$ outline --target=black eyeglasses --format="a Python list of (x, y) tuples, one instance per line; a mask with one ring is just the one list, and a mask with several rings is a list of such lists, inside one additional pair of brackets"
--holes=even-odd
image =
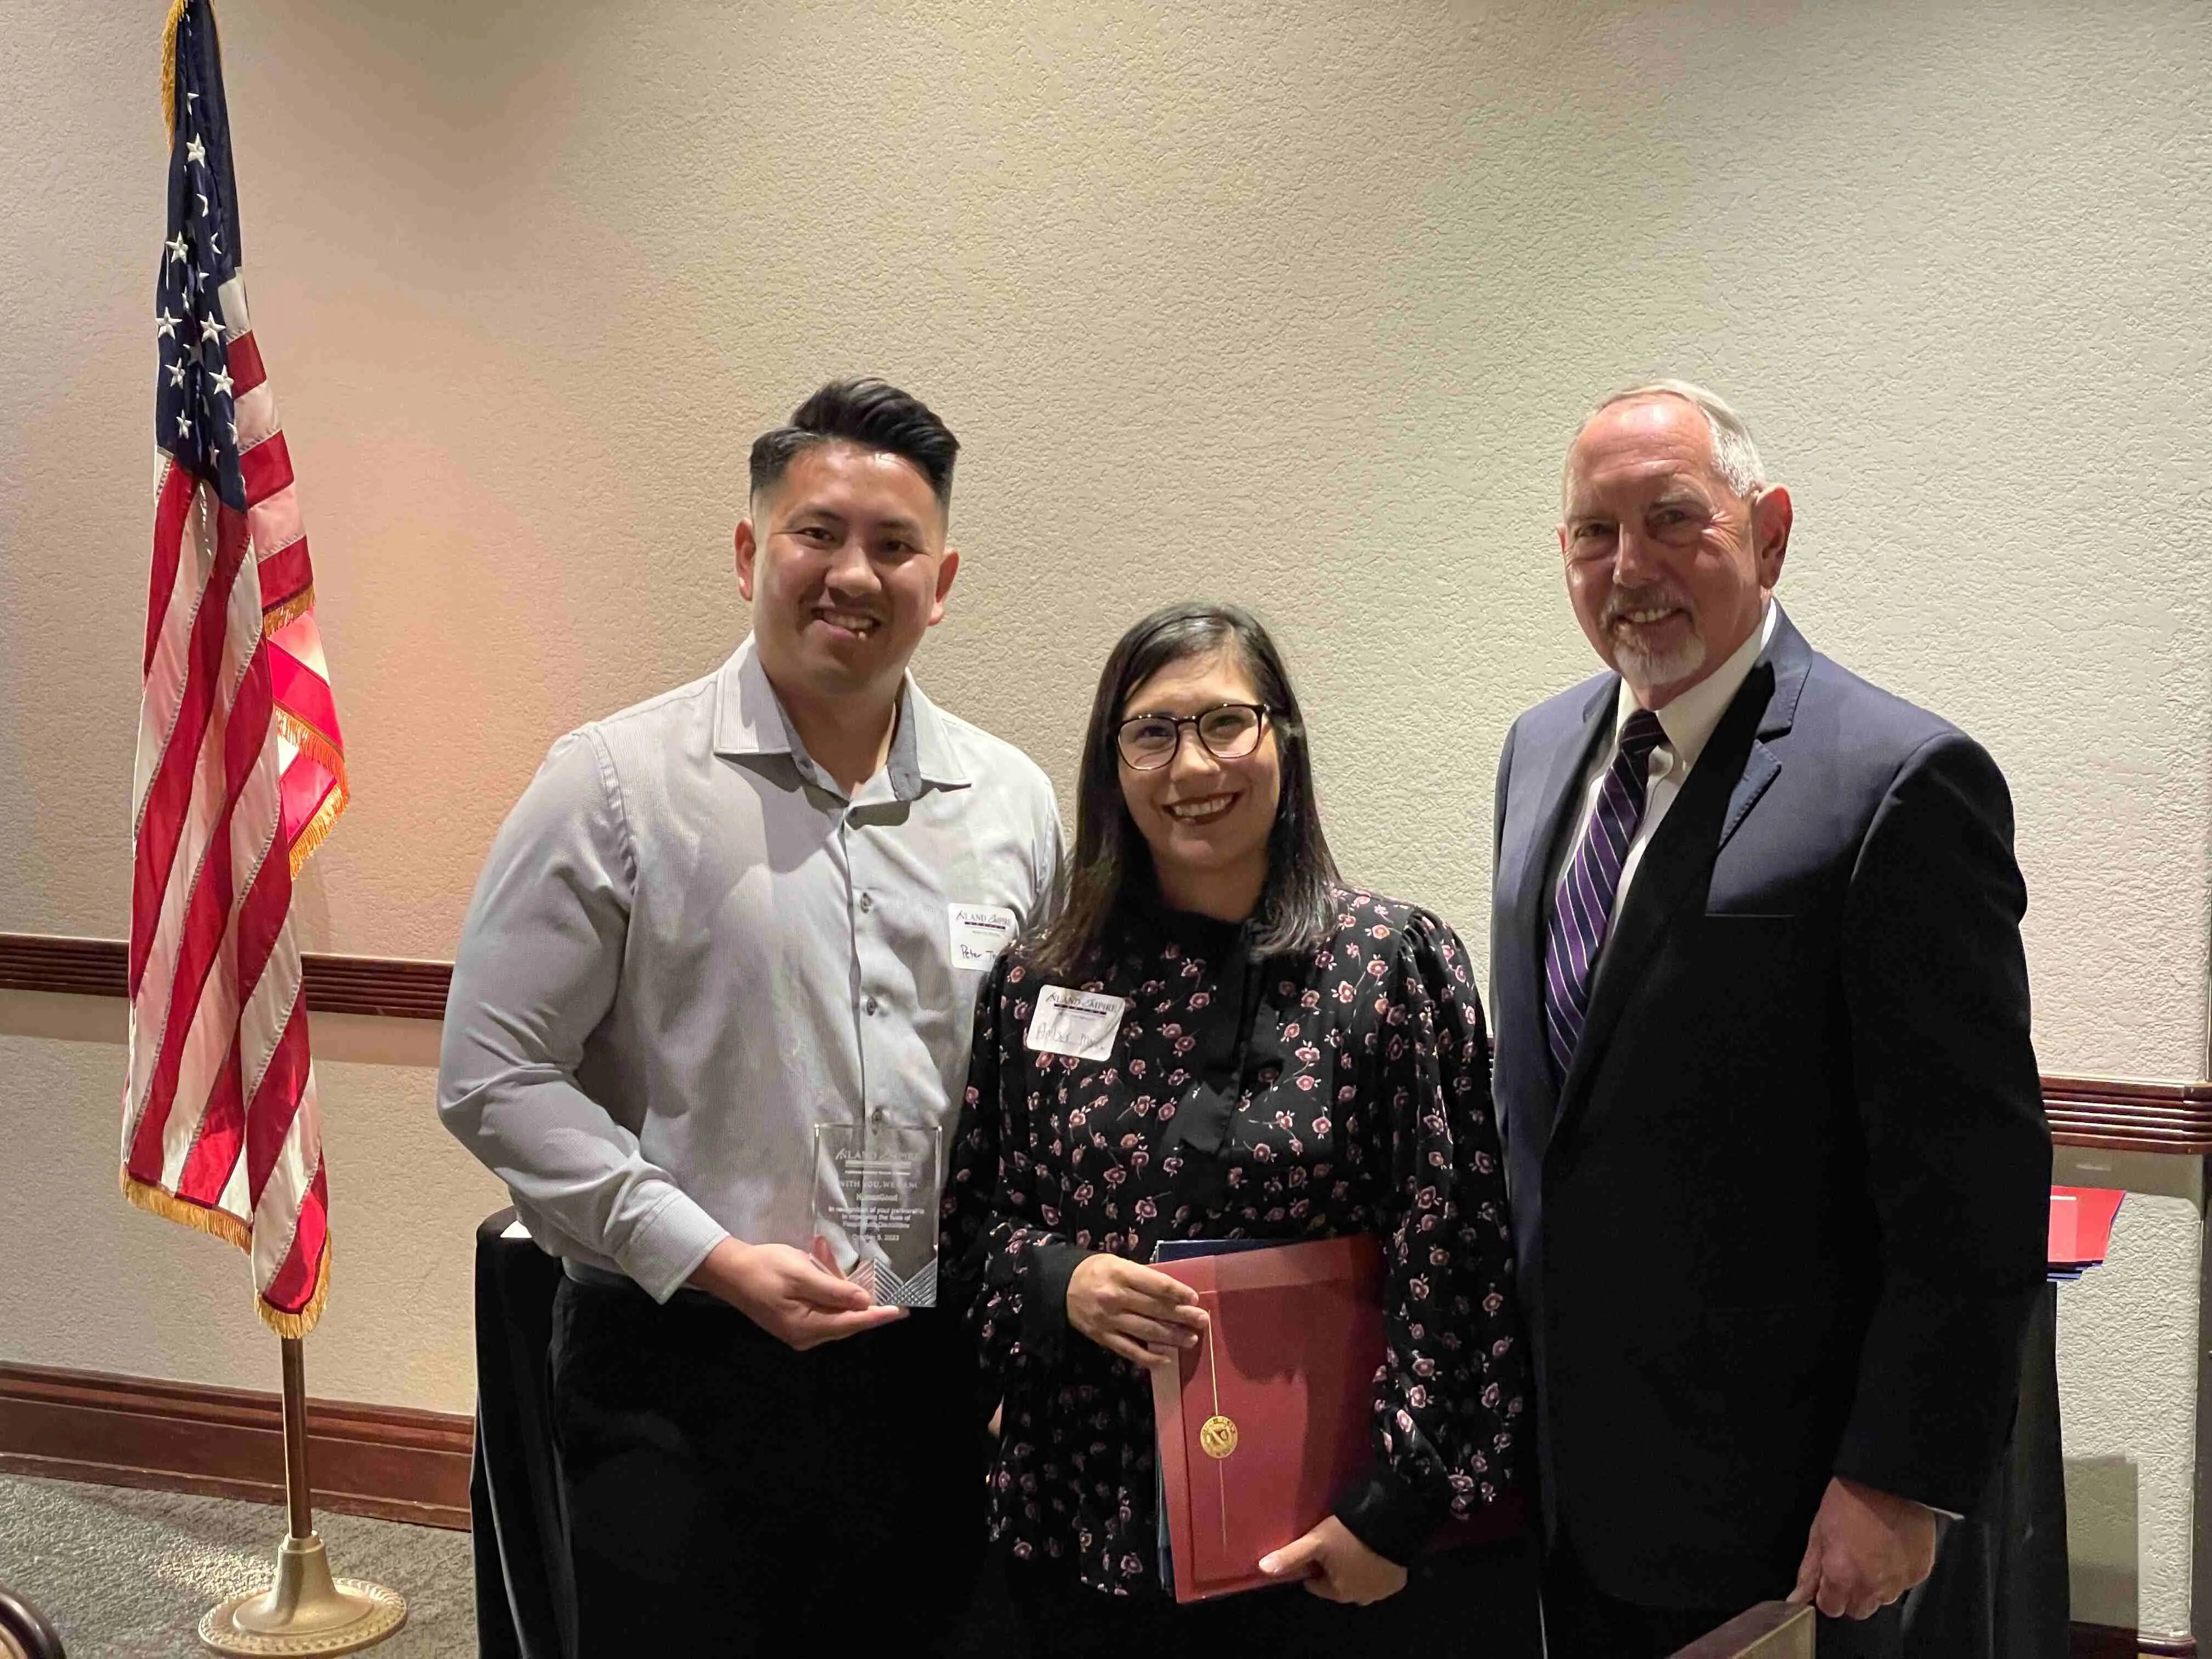
[(1179, 749), (1182, 728), (1190, 726), (1205, 749), (1218, 759), (1228, 760), (1246, 757), (1255, 751), (1273, 711), (1261, 705), (1233, 702), (1218, 705), (1193, 715), (1146, 714), (1123, 720), (1115, 730), (1116, 748), (1122, 763), (1135, 770), (1156, 769), (1170, 764)]

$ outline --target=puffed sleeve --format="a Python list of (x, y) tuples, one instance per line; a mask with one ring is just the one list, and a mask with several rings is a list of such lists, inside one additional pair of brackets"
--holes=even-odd
[(1386, 973), (1365, 1134), (1379, 1188), (1373, 1207), (1385, 1262), (1385, 1355), (1375, 1389), (1375, 1472), (1340, 1499), (1334, 1511), (1347, 1528), (1378, 1553), (1400, 1564), (1413, 1560), (1447, 1520), (1473, 1520), (1519, 1486), (1528, 1393), (1527, 1361), (1513, 1288), (1513, 1262), (1500, 1146), (1490, 1097), (1488, 1038), (1465, 946), (1437, 917), (1414, 911)]
[(995, 1401), (1006, 1371), (1024, 1357), (1046, 1364), (1056, 1360), (1066, 1340), (1066, 1285), (1076, 1265), (1090, 1251), (1076, 1247), (1058, 1230), (1057, 1186), (1041, 1191), (1023, 1033), (1029, 1018), (1034, 975), (1018, 950), (1003, 954), (979, 994), (969, 1073), (952, 1148), (942, 1211), (940, 1258), (946, 1268), (949, 1304), (961, 1313), (975, 1343), (988, 1396)]

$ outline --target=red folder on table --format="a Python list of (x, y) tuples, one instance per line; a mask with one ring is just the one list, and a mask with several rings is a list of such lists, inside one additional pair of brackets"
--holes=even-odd
[(2046, 1263), (2053, 1274), (2075, 1277), (2086, 1268), (2101, 1264), (2107, 1255), (2112, 1226), (2124, 1195), (2121, 1190), (2053, 1186), (2051, 1189)]
[(1335, 1498), (1370, 1462), (1374, 1376), (1383, 1355), (1382, 1256), (1372, 1237), (1355, 1236), (1156, 1263), (1157, 1269), (1195, 1289), (1211, 1322), (1209, 1336), (1182, 1356), (1177, 1371), (1154, 1370), (1153, 1392), (1164, 1505), (1177, 1601), (1188, 1602), (1273, 1583), (1256, 1568), (1260, 1557), (1304, 1535), (1328, 1514)]

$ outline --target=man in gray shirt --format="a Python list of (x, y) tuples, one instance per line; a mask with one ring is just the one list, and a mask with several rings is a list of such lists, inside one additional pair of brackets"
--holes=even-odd
[(832, 1180), (815, 1131), (838, 1125), (867, 1148), (916, 1130), (947, 1135), (964, 1085), (975, 993), (1000, 947), (1038, 921), (1057, 876), (1061, 833), (1048, 781), (1021, 752), (933, 707), (906, 672), (922, 634), (940, 619), (958, 564), (945, 518), (957, 440), (919, 400), (876, 380), (830, 384), (752, 447), (750, 513), (735, 532), (738, 587), (753, 605), (753, 636), (716, 672), (561, 738), (499, 834), (480, 879), (457, 958), (441, 1054), (439, 1105), (445, 1125), (507, 1183), (533, 1237), (564, 1259), (552, 1348), (553, 1406), (584, 1655), (761, 1650), (799, 1620), (836, 1638), (941, 1635), (964, 1607), (982, 1539), (973, 1371), (948, 1315), (882, 1307), (829, 1265), (815, 1200)]

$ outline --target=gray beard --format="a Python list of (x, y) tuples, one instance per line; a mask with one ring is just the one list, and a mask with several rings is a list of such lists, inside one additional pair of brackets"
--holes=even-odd
[(1676, 683), (1696, 672), (1706, 661), (1707, 649), (1702, 637), (1694, 635), (1670, 653), (1650, 655), (1617, 640), (1615, 667), (1632, 690), (1645, 690)]

